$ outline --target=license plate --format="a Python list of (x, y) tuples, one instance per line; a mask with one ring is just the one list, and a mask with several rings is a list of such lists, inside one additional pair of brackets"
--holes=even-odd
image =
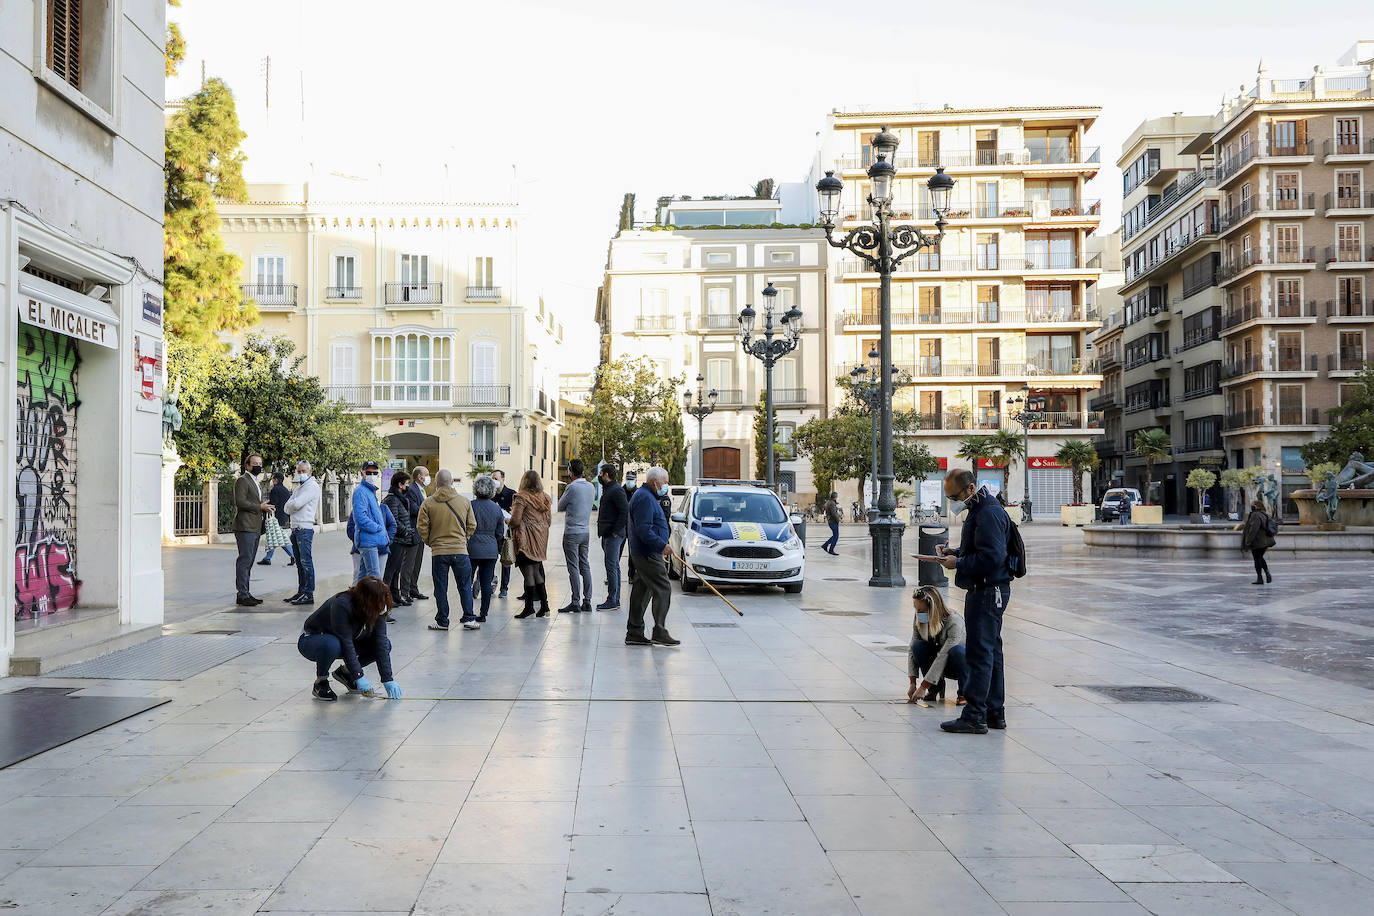
[(765, 562), (755, 561), (734, 561), (731, 568), (735, 570), (754, 571), (765, 571), (769, 569), (769, 564)]

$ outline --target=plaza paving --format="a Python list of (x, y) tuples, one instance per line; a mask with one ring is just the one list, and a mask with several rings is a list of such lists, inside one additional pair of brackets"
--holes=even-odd
[[(1365, 913), (1374, 894), (1374, 661), (1370, 557), (1273, 559), (1274, 585), (1260, 588), (1242, 556), (1182, 561), (1087, 557), (1076, 532), (1039, 525), (1026, 529), (1033, 574), (1016, 585), (1006, 625), (1009, 730), (984, 736), (945, 736), (937, 723), (956, 712), (891, 702), (904, 694), (910, 592), (868, 590), (862, 530), (848, 528), (839, 559), (812, 550), (805, 593), (739, 592), (740, 619), (711, 595), (675, 596), (671, 625), (680, 649), (624, 647), (624, 612), (511, 621), (512, 597), (480, 632), (427, 632), (430, 603), (399, 611), (392, 633), (403, 700), (310, 700), (311, 666), (295, 652), (301, 613), (280, 604), (280, 589), (255, 613), (228, 610), (231, 550), (170, 550), (171, 631), (233, 630), (278, 640), (181, 682), (5, 680), (0, 689), (70, 684), (88, 694), (169, 696), (170, 703), (0, 772), (0, 906), (22, 914), (245, 913), (894, 914)], [(1080, 685), (1181, 686), (1214, 702), (1122, 703)], [(265, 570), (264, 587), (293, 585), (288, 569)], [(566, 577), (550, 564), (555, 601), (566, 595)], [(329, 556), (331, 576), (345, 571), (347, 559)]]

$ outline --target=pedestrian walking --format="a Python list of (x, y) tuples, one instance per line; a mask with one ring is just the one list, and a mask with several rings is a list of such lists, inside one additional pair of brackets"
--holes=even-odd
[(271, 503), (264, 499), (259, 482), (263, 464), (262, 457), (254, 453), (247, 455), (242, 464), (242, 472), (234, 486), (235, 515), (232, 526), (235, 536), (237, 551), (235, 571), (236, 604), (240, 606), (254, 606), (261, 604), (263, 600), (251, 595), (251, 570), (265, 524), (264, 513), (272, 509)]
[[(516, 566), (521, 572), (524, 583), (523, 608), (515, 619), (524, 619), (534, 615), (542, 617), (549, 615), (549, 607), (544, 562), (546, 558), (552, 503), (543, 489), (540, 475), (532, 469), (524, 473), (512, 505), (510, 527), (516, 558)], [(539, 604), (537, 615), (534, 608), (537, 600)]]
[[(959, 683), (961, 691), (967, 678), (965, 625), (962, 617), (949, 611), (938, 588), (927, 585), (918, 587), (913, 593), (913, 628), (908, 659), (908, 701), (923, 700), (934, 703), (944, 698), (946, 678), (951, 678)], [(961, 692), (957, 696), (958, 706), (967, 705)]]
[(411, 477), (405, 471), (398, 471), (392, 476), (387, 495), (383, 500), (384, 508), (391, 513), (396, 523), (396, 531), (390, 545), (382, 578), (392, 594), (395, 606), (410, 606), (412, 602), (406, 590), (404, 574), (415, 546), (420, 543), (406, 493), (411, 484)]
[[(1264, 556), (1265, 552), (1276, 544), (1277, 523), (1268, 512), (1264, 500), (1257, 499), (1252, 502), (1250, 510), (1244, 523), (1241, 542), (1242, 548), (1251, 551), (1256, 577), (1252, 584), (1264, 584), (1272, 582), (1272, 576)], [(1237, 524), (1236, 531), (1243, 527)]]
[(301, 460), (296, 465), (296, 486), (284, 507), (288, 515), (291, 542), (295, 552), (298, 583), (297, 593), (286, 601), (291, 604), (305, 606), (314, 604), (315, 574), (313, 559), (313, 542), (314, 528), (320, 500), (321, 492), (318, 482), (313, 476), (309, 461)]
[(272, 505), (272, 510), (264, 515), (264, 542), (267, 548), (263, 559), (259, 561), (258, 565), (270, 566), (272, 557), (276, 549), (281, 548), (289, 557), (288, 566), (295, 564), (295, 555), (289, 540), (289, 515), (284, 508), (292, 493), (284, 484), (284, 474), (275, 471), (271, 476), (272, 485), (267, 499)]
[[(630, 502), (628, 538), (631, 564), (636, 574), (631, 592), (625, 645), (644, 645), (677, 646), (681, 641), (672, 637), (665, 625), (670, 604), (671, 592), (665, 559), (669, 553), (669, 526), (659, 501), (669, 493), (667, 470), (654, 466), (647, 473), (645, 486), (639, 488)], [(651, 638), (645, 638), (644, 631), (646, 604), (651, 600), (654, 624)]]
[(966, 508), (959, 549), (953, 550), (942, 544), (938, 549), (944, 567), (955, 571), (955, 586), (966, 590), (965, 602), (967, 683), (960, 683), (967, 703), (960, 717), (940, 724), (943, 730), (956, 733), (986, 734), (989, 728), (1006, 728), (1002, 633), (1002, 618), (1009, 602), (1012, 573), (1008, 563), (1008, 546), (1012, 524), (1005, 510), (986, 487), (978, 487), (974, 474), (967, 470), (953, 470), (945, 477), (944, 488), (955, 516)]
[(620, 558), (625, 539), (629, 512), (629, 499), (624, 489), (617, 484), (614, 467), (603, 463), (598, 476), (603, 489), (598, 512), (597, 527), (601, 545), (606, 576), (607, 596), (606, 601), (596, 607), (600, 611), (620, 610), (621, 572)]
[(584, 477), (585, 465), (581, 459), (573, 458), (569, 463), (570, 480), (558, 502), (558, 509), (565, 517), (562, 546), (570, 583), (571, 599), (568, 605), (559, 609), (560, 613), (591, 612), (591, 569), (589, 559), (590, 517), (595, 496), (595, 486)]
[(1130, 524), (1133, 501), (1129, 491), (1124, 491), (1120, 500), (1118, 509), (1119, 513), (1119, 525), (1126, 525)]
[(354, 542), (360, 556), (356, 579), (368, 576), (381, 577), (380, 550), (387, 547), (389, 542), (385, 520), (379, 498), (380, 467), (376, 461), (369, 460), (362, 465), (362, 481), (354, 490), (352, 497), (352, 509), (350, 519), (355, 527)]
[(500, 553), (500, 544), (506, 533), (505, 514), (494, 500), (497, 490), (497, 484), (490, 476), (482, 475), (474, 479), (472, 510), (476, 523), (476, 530), (468, 540), (468, 551), (480, 592), (480, 605), (475, 619), (479, 624), (487, 620), (496, 581), (496, 570)]
[(387, 635), (386, 619), (392, 603), (392, 595), (379, 578), (368, 576), (327, 600), (306, 619), (298, 644), (299, 654), (315, 663), (316, 675), (312, 690), (313, 698), (332, 702), (338, 698), (329, 683), (330, 666), (337, 660), (342, 662), (333, 672), (333, 677), (351, 692), (371, 692), (372, 685), (365, 675), (365, 667), (375, 664), (387, 696), (398, 700), (403, 694), (394, 679), (390, 658), (391, 643)]
[(492, 471), (491, 477), (497, 485), (497, 492), (493, 499), (502, 510), (507, 524), (506, 535), (500, 546), (501, 581), (498, 597), (503, 599), (507, 597), (511, 571), (515, 561), (515, 555), (509, 529), (509, 524), (516, 491), (505, 485), (505, 473), (499, 469)]
[(478, 528), (471, 503), (457, 492), (452, 472), (441, 468), (436, 475), (436, 492), (422, 503), (417, 526), (421, 538), (430, 548), (434, 599), (436, 606), (435, 622), (429, 625), (430, 630), (447, 631), (450, 621), (448, 587), (448, 575), (452, 573), (462, 612), (460, 622), (467, 629), (476, 629), (478, 625), (473, 611), (471, 562), (468, 553), (468, 541)]
[[(427, 600), (429, 596), (421, 592), (418, 586), (418, 580), (425, 552), (425, 544), (417, 536), (417, 543), (411, 547), (403, 576), (404, 592), (409, 600)], [(419, 511), (428, 493), (430, 478), (429, 470), (424, 466), (416, 466), (412, 472), (411, 482), (405, 492), (412, 519), (418, 520)]]
[(823, 513), (831, 532), (831, 536), (822, 544), (821, 549), (833, 555), (837, 555), (836, 549), (839, 537), (839, 527), (843, 517), (843, 513), (837, 501), (837, 493), (831, 491), (823, 507)]

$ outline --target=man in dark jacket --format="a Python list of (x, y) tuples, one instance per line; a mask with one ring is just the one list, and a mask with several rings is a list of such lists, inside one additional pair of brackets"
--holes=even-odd
[[(425, 600), (429, 597), (418, 589), (418, 579), (422, 565), (426, 545), (417, 540), (410, 550), (402, 577), (405, 593), (412, 600)], [(404, 492), (412, 521), (418, 519), (419, 512), (425, 498), (430, 481), (430, 475), (426, 466), (418, 466), (413, 470), (411, 483)]]
[(941, 728), (949, 733), (986, 734), (989, 728), (1006, 729), (1001, 621), (1010, 597), (1011, 574), (1007, 559), (1011, 522), (1005, 510), (987, 488), (979, 488), (971, 470), (953, 470), (944, 480), (945, 495), (957, 504), (963, 502), (968, 511), (962, 526), (960, 547), (955, 551), (941, 545), (942, 565), (955, 572), (955, 586), (965, 589), (966, 657), (969, 683), (960, 685), (967, 702), (961, 717), (942, 723)]
[[(516, 491), (505, 484), (505, 475), (503, 471), (497, 469), (492, 471), (491, 476), (498, 486), (497, 494), (492, 498), (504, 512), (507, 520), (512, 509)], [(503, 564), (501, 566), (501, 577), (498, 598), (507, 598), (511, 571), (511, 566)], [(504, 540), (510, 539), (510, 533), (508, 529)]]
[(833, 555), (837, 555), (836, 549), (839, 537), (839, 525), (843, 518), (843, 514), (837, 502), (837, 496), (836, 492), (831, 492), (823, 505), (823, 513), (832, 535), (822, 544), (821, 549)]
[(236, 512), (232, 525), (237, 545), (237, 555), (235, 575), (236, 604), (242, 606), (255, 606), (263, 601), (252, 595), (250, 589), (251, 570), (264, 526), (264, 512), (272, 510), (272, 504), (264, 499), (259, 482), (262, 472), (263, 460), (259, 454), (248, 454), (243, 463), (243, 472), (235, 483), (233, 493)]
[[(649, 645), (676, 646), (681, 644), (665, 629), (671, 594), (665, 559), (669, 552), (669, 527), (658, 500), (668, 492), (668, 475), (666, 469), (655, 467), (649, 470), (645, 485), (637, 490), (630, 502), (628, 536), (631, 563), (637, 574), (631, 593), (625, 645)], [(645, 609), (652, 596), (654, 625), (651, 639), (644, 636)]]
[(598, 536), (602, 547), (607, 586), (607, 600), (596, 607), (598, 611), (618, 610), (620, 606), (621, 573), (620, 568), (620, 551), (625, 538), (629, 511), (629, 500), (623, 488), (617, 484), (614, 467), (603, 464), (598, 475), (602, 488), (602, 493), (597, 519)]
[[(291, 528), (289, 513), (285, 509), (286, 503), (291, 499), (291, 491), (284, 486), (284, 474), (275, 471), (271, 476), (272, 486), (267, 499), (272, 505), (275, 517), (283, 532), (289, 532)], [(271, 559), (275, 551), (276, 547), (269, 547), (259, 565), (271, 565)], [(282, 547), (289, 558), (288, 567), (295, 564), (295, 555), (291, 546), (287, 544)]]

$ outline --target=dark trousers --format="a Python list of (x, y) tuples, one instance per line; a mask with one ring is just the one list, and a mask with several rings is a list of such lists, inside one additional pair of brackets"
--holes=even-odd
[(298, 593), (304, 595), (313, 596), (315, 588), (315, 572), (313, 564), (313, 542), (314, 528), (293, 528), (290, 536), (295, 553), (295, 558), (297, 563)]
[(414, 546), (411, 550), (405, 567), (402, 573), (402, 579), (404, 590), (407, 596), (419, 594), (418, 579), (423, 562), (425, 550), (425, 545), (421, 543)]
[(1263, 578), (1263, 573), (1268, 573), (1269, 569), (1266, 561), (1264, 555), (1268, 548), (1253, 548), (1251, 551), (1252, 556), (1257, 578)]
[(237, 557), (235, 567), (235, 577), (236, 597), (243, 598), (251, 595), (250, 584), (251, 571), (256, 555), (261, 535), (257, 532), (245, 532), (235, 531), (235, 537), (237, 548)]
[(398, 601), (405, 600), (407, 593), (403, 572), (407, 565), (410, 557), (415, 548), (411, 546), (393, 543), (390, 548), (383, 571), (383, 580), (391, 591), (393, 600)]
[(625, 536), (617, 534), (600, 537), (602, 547), (607, 589), (607, 605), (619, 605), (621, 594), (621, 575), (620, 552)]
[(631, 590), (627, 627), (628, 633), (643, 635), (646, 605), (652, 599), (652, 613), (655, 630), (665, 629), (671, 596), (671, 589), (665, 561), (661, 556), (642, 556), (631, 553), (631, 567), (635, 574), (633, 586)]
[[(298, 638), (298, 650), (302, 656), (315, 662), (317, 678), (327, 678), (332, 664), (343, 657), (342, 648), (339, 638), (331, 634), (303, 634)], [(368, 650), (358, 647), (357, 652), (359, 664), (364, 667), (374, 663), (375, 659)]]
[(479, 617), (485, 617), (488, 613), (495, 585), (497, 558), (469, 558), (474, 571), (473, 580), (473, 590), (474, 600), (480, 592), (480, 605), (478, 613)]
[[(959, 682), (960, 687), (960, 696), (964, 696), (964, 688), (968, 675), (965, 646), (960, 645), (952, 648), (947, 657), (941, 678), (927, 694), (928, 699), (944, 694), (946, 678)], [(918, 671), (924, 675), (928, 672), (938, 653), (937, 645), (929, 642), (919, 641), (913, 644), (911, 653)]]
[(831, 531), (831, 536), (822, 544), (822, 549), (827, 551), (832, 550), (837, 546), (839, 535), (839, 524), (835, 522), (829, 522), (829, 527)]
[(974, 587), (967, 591), (965, 602), (967, 683), (960, 682), (967, 703), (961, 717), (970, 722), (985, 724), (988, 715), (1004, 715), (1005, 696), (1003, 662), (1002, 620), (1010, 595), (1010, 585)]
[(462, 620), (469, 620), (473, 618), (472, 577), (471, 561), (467, 554), (432, 555), (431, 562), (433, 580), (434, 598), (436, 605), (436, 623), (442, 626), (448, 626), (450, 621), (448, 591), (448, 573), (452, 571), (462, 611)]

